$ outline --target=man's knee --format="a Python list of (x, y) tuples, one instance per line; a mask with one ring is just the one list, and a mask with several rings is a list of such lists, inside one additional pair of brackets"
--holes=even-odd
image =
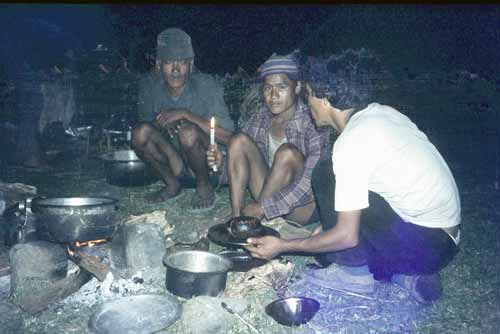
[(178, 133), (178, 137), (180, 145), (185, 148), (191, 148), (195, 146), (198, 141), (199, 141), (202, 134), (202, 130), (196, 125), (191, 123), (184, 123), (179, 129)]
[(276, 152), (274, 159), (274, 164), (278, 164), (293, 167), (299, 167), (303, 166), (304, 162), (304, 155), (300, 151), (295, 145), (289, 143), (285, 143), (280, 146)]
[(242, 152), (251, 145), (254, 144), (253, 141), (247, 134), (243, 133), (237, 133), (230, 138), (228, 146), (228, 151), (231, 152)]
[(151, 124), (147, 123), (141, 123), (133, 128), (132, 132), (131, 141), (132, 147), (135, 149), (140, 149), (144, 147), (150, 139), (152, 135), (152, 134), (155, 130), (153, 126)]

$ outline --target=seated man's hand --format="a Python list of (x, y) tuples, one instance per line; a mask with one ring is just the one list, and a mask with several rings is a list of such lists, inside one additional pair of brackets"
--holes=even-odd
[(243, 210), (242, 214), (246, 216), (255, 217), (262, 219), (264, 216), (264, 210), (260, 202), (256, 201), (256, 202), (249, 203)]
[(213, 166), (217, 166), (217, 170), (221, 170), (221, 169), (223, 162), (223, 158), (224, 158), (222, 153), (218, 148), (217, 144), (213, 145), (210, 145), (208, 150), (206, 151), (207, 163), (209, 167), (209, 168), (213, 170)]
[(172, 125), (179, 122), (183, 120), (189, 120), (189, 119), (191, 112), (185, 109), (166, 109), (168, 110), (163, 110), (157, 115), (155, 120), (159, 125), (163, 127), (167, 127), (168, 125)]
[(284, 249), (284, 242), (282, 239), (272, 236), (266, 236), (258, 238), (248, 238), (247, 242), (252, 245), (243, 247), (248, 250), (253, 257), (263, 259), (269, 260), (279, 255)]

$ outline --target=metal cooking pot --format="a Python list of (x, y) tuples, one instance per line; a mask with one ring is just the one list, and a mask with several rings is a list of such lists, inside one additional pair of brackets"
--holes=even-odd
[(113, 185), (128, 187), (129, 186), (140, 186), (152, 184), (158, 180), (158, 179), (146, 163), (139, 159), (139, 158), (133, 150), (120, 150), (101, 155), (100, 158), (105, 162), (105, 173), (107, 182)]
[(232, 262), (223, 256), (204, 251), (187, 250), (189, 251), (181, 251), (166, 255), (163, 261), (167, 268), (166, 277), (166, 289), (175, 295), (186, 298), (202, 295), (215, 296), (219, 295), (225, 289), (228, 271), (231, 270)]
[(40, 239), (45, 240), (64, 243), (77, 241), (84, 241), (109, 238), (112, 236), (120, 222), (118, 214), (117, 200), (112, 198), (102, 197), (61, 197), (57, 198), (37, 198), (33, 199), (29, 208), (35, 217), (37, 232)]

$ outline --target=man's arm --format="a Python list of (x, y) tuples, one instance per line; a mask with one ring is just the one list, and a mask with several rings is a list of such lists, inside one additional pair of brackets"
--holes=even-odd
[(184, 109), (174, 109), (162, 111), (158, 118), (159, 123), (164, 126), (182, 120), (186, 120), (197, 125), (208, 135), (210, 130), (210, 119), (213, 115), (216, 121), (215, 134), (216, 141), (225, 145), (229, 143), (229, 139), (233, 134), (234, 124), (229, 115), (228, 109), (223, 98), (223, 91), (222, 87), (212, 76), (205, 74), (200, 74), (195, 78), (193, 76), (193, 89), (199, 104), (205, 110), (196, 112), (196, 111)]
[(244, 247), (251, 253), (253, 257), (265, 259), (271, 259), (282, 253), (292, 253), (296, 252), (313, 253), (331, 252), (351, 248), (357, 246), (359, 241), (359, 228), (361, 221), (361, 210), (339, 212), (336, 227), (307, 238), (303, 238), (287, 240), (274, 237), (248, 238), (247, 242), (253, 245)]
[[(210, 130), (210, 120), (200, 116), (186, 109), (169, 109), (167, 110), (162, 110), (161, 113), (157, 116), (156, 120), (161, 126), (166, 127), (172, 124), (183, 120), (188, 121), (196, 125), (200, 128), (208, 135)], [(221, 144), (228, 145), (229, 139), (233, 134), (233, 132), (217, 125), (216, 122), (215, 133), (215, 137), (217, 141), (223, 143)]]
[(303, 173), (288, 185), (281, 190), (277, 192), (270, 197), (261, 200), (261, 204), (263, 208), (266, 218), (270, 219), (288, 214), (293, 211), (294, 208), (305, 205), (314, 199), (312, 192), (311, 179), (313, 170), (320, 158), (325, 139), (325, 133), (319, 132), (314, 130), (314, 126), (310, 123), (309, 128), (303, 130), (307, 131), (306, 138), (306, 145), (308, 152), (304, 152), (305, 156), (304, 167)]

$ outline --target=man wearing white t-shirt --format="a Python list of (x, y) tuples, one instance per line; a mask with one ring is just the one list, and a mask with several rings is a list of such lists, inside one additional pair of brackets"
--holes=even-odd
[[(339, 135), (334, 145), (332, 155), (318, 164), (313, 174), (313, 187), (321, 214), (322, 227), (315, 230), (309, 238), (286, 240), (269, 237), (248, 239), (253, 245), (246, 248), (257, 258), (271, 258), (281, 253), (298, 252), (319, 253), (318, 262), (329, 267), (306, 273), (307, 281), (321, 286), (365, 293), (373, 292), (375, 280), (391, 281), (407, 289), (412, 297), (421, 302), (429, 302), (438, 299), (442, 292), (439, 271), (449, 263), (457, 252), (460, 235), (460, 199), (455, 181), (445, 161), (435, 147), (410, 119), (391, 107), (376, 103), (367, 104), (371, 96), (370, 76), (365, 72), (370, 67), (363, 64), (368, 58), (352, 52), (322, 62), (309, 62), (307, 70), (307, 99), (317, 126), (332, 126)], [(333, 189), (324, 187), (332, 179)]]

